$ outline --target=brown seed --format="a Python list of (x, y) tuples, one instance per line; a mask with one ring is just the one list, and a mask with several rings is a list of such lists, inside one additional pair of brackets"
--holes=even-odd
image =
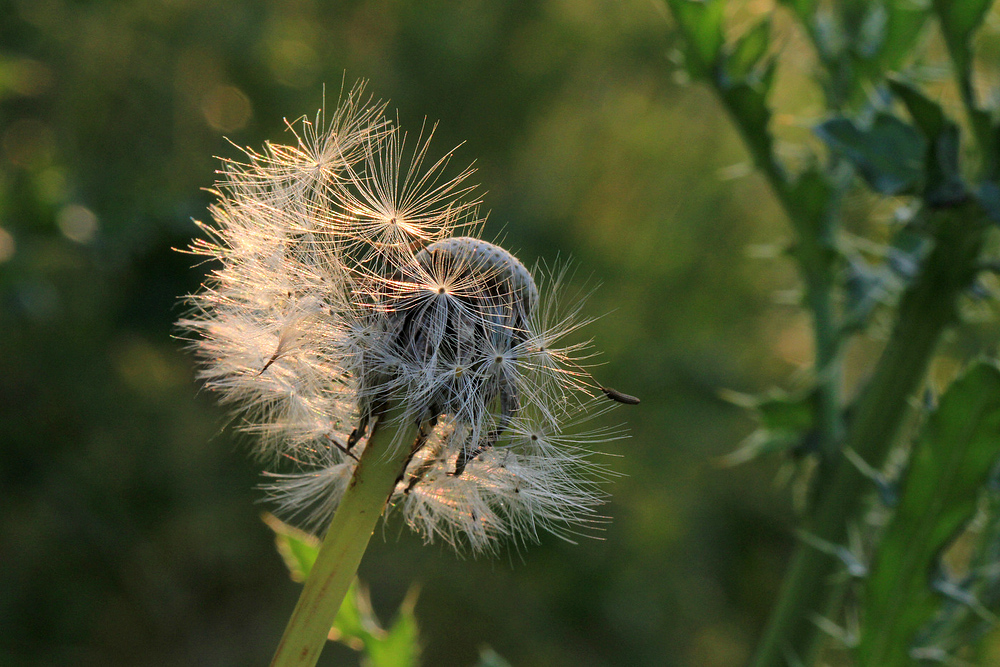
[(636, 405), (640, 403), (640, 399), (634, 396), (629, 395), (607, 387), (601, 387), (602, 392), (610, 399), (617, 402), (630, 405)]

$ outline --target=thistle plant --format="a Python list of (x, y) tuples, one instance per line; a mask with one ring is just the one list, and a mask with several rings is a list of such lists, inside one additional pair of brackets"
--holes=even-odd
[[(988, 303), (997, 267), (995, 225), (1000, 222), (1000, 127), (996, 89), (983, 96), (976, 68), (992, 74), (986, 60), (977, 64), (973, 40), (989, 13), (991, 0), (859, 1), (780, 0), (774, 8), (811, 48), (814, 78), (824, 102), (823, 116), (812, 121), (817, 146), (800, 146), (793, 161), (775, 136), (772, 92), (782, 56), (771, 36), (771, 13), (733, 39), (728, 36), (725, 1), (668, 0), (682, 38), (688, 73), (710, 84), (743, 139), (752, 160), (791, 223), (794, 236), (787, 253), (800, 273), (803, 306), (813, 321), (815, 359), (808, 383), (793, 392), (778, 392), (748, 401), (761, 425), (732, 459), (743, 461), (771, 452), (784, 452), (813, 472), (799, 477), (808, 491), (796, 532), (800, 539), (752, 664), (760, 666), (824, 664), (829, 650), (840, 649), (852, 664), (877, 667), (981, 658), (982, 638), (995, 623), (998, 609), (998, 460), (1000, 456), (1000, 369), (982, 356), (996, 352), (987, 345), (958, 360), (968, 366), (943, 392), (925, 377), (941, 355), (945, 333), (962, 328), (973, 298)], [(873, 330), (875, 320), (892, 323), (880, 355), (854, 387), (845, 385), (845, 354), (855, 338)], [(935, 72), (950, 72), (951, 84)]]
[[(262, 153), (247, 149), (245, 161), (223, 161), (210, 223), (198, 223), (204, 233), (189, 249), (215, 262), (202, 290), (189, 298), (191, 312), (180, 322), (202, 362), (200, 380), (236, 411), (239, 428), (255, 435), (259, 457), (280, 469), (270, 473), (264, 486), (279, 514), (326, 536), (273, 664), (314, 664), (378, 519), (386, 507), (429, 542), (439, 540), (477, 552), (493, 551), (501, 538), (533, 542), (544, 530), (565, 538), (602, 520), (596, 512), (608, 470), (593, 457), (593, 445), (622, 436), (618, 429), (580, 426), (609, 407), (587, 369), (590, 344), (564, 340), (584, 324), (580, 300), (562, 296), (566, 270), (551, 270), (536, 278), (517, 258), (499, 246), (481, 239), (480, 200), (467, 182), (471, 169), (446, 177), (453, 150), (432, 163), (428, 157), (433, 129), (422, 131), (411, 148), (406, 134), (360, 86), (347, 93), (333, 112), (288, 124), (291, 145), (267, 144)], [(630, 398), (604, 390), (619, 401)]]

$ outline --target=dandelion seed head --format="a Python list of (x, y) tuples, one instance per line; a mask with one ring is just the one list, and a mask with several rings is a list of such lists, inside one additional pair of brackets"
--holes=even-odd
[(566, 271), (542, 271), (539, 279), (508, 250), (480, 238), (479, 198), (466, 182), (473, 168), (445, 176), (454, 151), (433, 162), (428, 156), (434, 128), (423, 128), (413, 143), (361, 85), (348, 92), (334, 111), (288, 124), (290, 144), (267, 143), (261, 153), (245, 148), (245, 161), (223, 160), (208, 223), (198, 223), (204, 235), (192, 242), (189, 252), (212, 259), (213, 268), (200, 291), (189, 297), (190, 311), (179, 323), (200, 358), (199, 379), (235, 411), (241, 429), (255, 435), (259, 454), (283, 471), (270, 474), (264, 488), (283, 515), (317, 531), (328, 523), (367, 444), (364, 426), (388, 403), (403, 407), (402, 420), (420, 424), (420, 435), (388, 505), (428, 542), (441, 541), (478, 552), (495, 549), (501, 538), (535, 542), (546, 531), (566, 539), (601, 522), (602, 484), (610, 474), (593, 450), (603, 442), (623, 437), (620, 430), (588, 426), (589, 419), (608, 410), (588, 372), (589, 342), (562, 342), (584, 324), (580, 300), (560, 298)]

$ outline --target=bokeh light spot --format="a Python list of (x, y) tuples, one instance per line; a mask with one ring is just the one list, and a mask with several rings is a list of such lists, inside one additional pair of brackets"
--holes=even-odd
[(10, 260), (14, 255), (16, 251), (16, 244), (14, 236), (0, 226), (0, 264)]
[(321, 70), (319, 58), (315, 50), (307, 43), (298, 39), (280, 38), (272, 41), (268, 46), (267, 62), (275, 77), (281, 83), (296, 88), (304, 88), (315, 84)]
[(0, 98), (10, 95), (29, 97), (40, 95), (50, 89), (53, 77), (50, 69), (39, 61), (26, 58), (19, 59), (0, 60)]
[(98, 220), (95, 214), (84, 206), (73, 204), (62, 208), (57, 217), (57, 225), (64, 236), (78, 243), (85, 244), (92, 241), (98, 229)]
[(245, 127), (252, 116), (252, 108), (249, 98), (237, 87), (230, 85), (216, 85), (205, 94), (201, 102), (201, 110), (206, 120), (213, 129), (228, 132), (236, 131)]

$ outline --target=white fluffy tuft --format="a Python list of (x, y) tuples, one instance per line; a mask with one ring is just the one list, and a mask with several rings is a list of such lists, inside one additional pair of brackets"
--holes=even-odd
[(200, 380), (240, 414), (242, 428), (259, 436), (258, 452), (270, 461), (292, 461), (294, 471), (270, 474), (266, 489), (282, 514), (318, 531), (329, 521), (367, 442), (351, 435), (388, 403), (404, 408), (404, 419), (422, 424), (423, 434), (390, 501), (390, 508), (429, 542), (439, 540), (479, 552), (493, 550), (501, 537), (534, 542), (544, 530), (569, 540), (578, 528), (602, 522), (595, 509), (605, 500), (599, 485), (610, 475), (590, 447), (622, 437), (620, 429), (580, 429), (582, 421), (607, 409), (592, 399), (594, 384), (584, 366), (590, 344), (563, 344), (562, 339), (582, 325), (579, 300), (566, 306), (558, 297), (564, 273), (554, 272), (540, 287), (526, 267), (501, 247), (475, 238), (481, 224), (468, 168), (452, 179), (442, 176), (453, 152), (428, 166), (429, 130), (407, 151), (406, 136), (359, 84), (343, 98), (333, 115), (289, 124), (294, 145), (267, 144), (262, 153), (247, 149), (245, 162), (223, 161), (210, 224), (198, 223), (204, 233), (189, 249), (218, 263), (199, 292), (189, 297), (190, 313), (178, 324), (192, 335), (191, 345), (201, 359)]

